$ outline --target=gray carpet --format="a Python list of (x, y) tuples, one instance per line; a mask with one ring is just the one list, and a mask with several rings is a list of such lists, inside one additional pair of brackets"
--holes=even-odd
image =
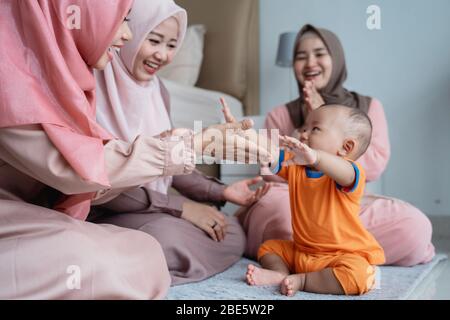
[(246, 259), (242, 259), (232, 267), (222, 273), (200, 282), (172, 287), (169, 291), (167, 299), (172, 300), (214, 300), (227, 299), (250, 300), (254, 299), (263, 300), (290, 300), (294, 299), (303, 300), (327, 300), (334, 299), (345, 300), (347, 299), (352, 300), (356, 299), (360, 300), (395, 299), (407, 299), (441, 261), (447, 259), (447, 255), (438, 254), (432, 261), (426, 264), (410, 267), (393, 267), (387, 266), (380, 267), (381, 272), (380, 281), (378, 287), (367, 294), (360, 296), (342, 296), (315, 294), (302, 292), (298, 292), (294, 297), (287, 297), (280, 294), (277, 286), (264, 286), (260, 287), (248, 286), (244, 281), (247, 264), (255, 262)]

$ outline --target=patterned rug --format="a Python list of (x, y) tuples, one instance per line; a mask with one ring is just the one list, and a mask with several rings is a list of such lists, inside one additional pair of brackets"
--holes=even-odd
[(381, 299), (385, 300), (404, 299), (408, 299), (414, 291), (426, 278), (435, 268), (438, 264), (448, 257), (443, 254), (437, 254), (431, 262), (413, 267), (398, 267), (384, 266), (379, 268), (381, 276), (377, 277), (378, 283), (375, 289), (364, 295), (360, 296), (344, 296), (328, 295), (299, 292), (293, 297), (287, 297), (279, 293), (279, 286), (260, 286), (262, 287), (249, 286), (244, 282), (247, 265), (254, 262), (246, 259), (242, 259), (226, 271), (203, 281), (196, 283), (175, 286), (170, 289), (166, 299), (171, 300), (218, 300), (223, 299), (236, 300), (291, 300), (295, 299), (302, 300), (376, 300)]

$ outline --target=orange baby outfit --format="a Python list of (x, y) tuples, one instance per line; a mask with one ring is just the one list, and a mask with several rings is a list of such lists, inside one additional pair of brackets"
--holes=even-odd
[[(365, 181), (365, 174), (363, 168), (355, 162), (351, 162), (355, 171), (355, 181), (352, 188), (343, 188), (329, 177), (320, 172), (314, 171), (304, 166), (294, 165), (282, 168), (277, 174), (288, 181), (292, 219), (293, 237), (294, 241), (276, 240), (268, 240), (259, 248), (258, 259), (269, 253), (274, 253), (280, 256), (288, 266), (292, 273), (304, 273), (318, 271), (330, 267), (346, 294), (361, 294), (370, 290), (373, 284), (374, 276), (374, 269), (372, 265), (383, 264), (385, 259), (383, 250), (376, 240), (363, 226), (359, 218), (360, 200), (364, 193)], [(279, 159), (282, 163), (283, 153)]]

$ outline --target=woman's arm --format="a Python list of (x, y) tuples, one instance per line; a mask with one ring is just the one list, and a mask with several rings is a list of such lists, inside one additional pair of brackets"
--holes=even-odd
[[(138, 137), (132, 144), (112, 139), (105, 146), (105, 160), (110, 186), (105, 186), (83, 180), (67, 162), (51, 142), (39, 124), (0, 129), (0, 150), (3, 160), (20, 171), (43, 183), (68, 195), (92, 192), (97, 192), (95, 199), (103, 198), (113, 190), (130, 188), (153, 180), (158, 177), (189, 173), (194, 169), (195, 163), (191, 137), (182, 138), (181, 147), (175, 142), (165, 139)], [(173, 161), (172, 151), (176, 146), (179, 150), (178, 155), (184, 154), (184, 161)]]
[(382, 104), (377, 99), (372, 99), (369, 110), (368, 115), (372, 122), (373, 129), (371, 142), (367, 150), (358, 160), (361, 165), (366, 171), (366, 177), (367, 181), (375, 181), (380, 177), (386, 168), (390, 157), (390, 146), (387, 122)]
[(172, 186), (179, 192), (186, 197), (194, 201), (201, 202), (209, 202), (213, 203), (217, 206), (222, 206), (225, 204), (224, 191), (227, 186), (219, 180), (213, 177), (206, 176), (197, 170), (194, 170), (191, 174), (187, 175), (173, 176)]
[(123, 192), (112, 200), (100, 205), (99, 207), (114, 213), (165, 213), (180, 218), (183, 210), (183, 204), (190, 200), (181, 195), (169, 194), (164, 194), (150, 189), (146, 187), (137, 187)]

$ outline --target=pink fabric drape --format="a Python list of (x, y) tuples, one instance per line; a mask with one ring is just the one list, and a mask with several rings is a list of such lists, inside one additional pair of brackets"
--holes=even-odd
[[(41, 124), (49, 138), (65, 159), (83, 179), (108, 187), (109, 183), (105, 168), (103, 150), (103, 141), (112, 138), (95, 120), (95, 82), (91, 68), (109, 46), (115, 33), (130, 9), (133, 0), (41, 0), (37, 1), (19, 0), (2, 0), (0, 12), (2, 48), (0, 52), (0, 127), (8, 127), (32, 124)], [(60, 210), (79, 219), (84, 219), (87, 215), (92, 194), (69, 196), (60, 206)]]

